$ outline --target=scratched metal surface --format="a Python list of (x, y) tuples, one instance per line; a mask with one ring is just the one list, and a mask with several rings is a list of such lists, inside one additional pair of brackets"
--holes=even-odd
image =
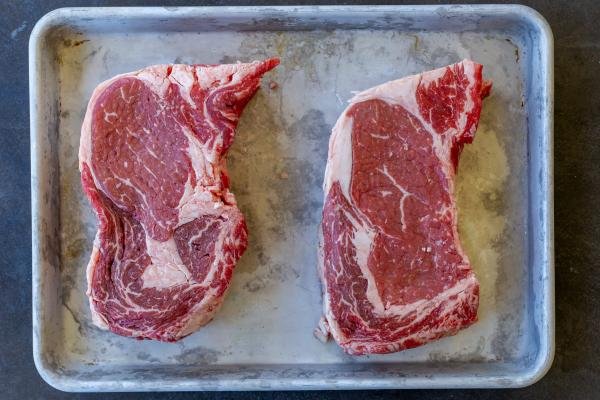
[[(552, 352), (552, 275), (551, 238), (551, 208), (550, 129), (552, 92), (544, 85), (551, 71), (543, 54), (544, 26), (530, 10), (517, 7), (438, 8), (402, 7), (370, 9), (336, 7), (275, 9), (183, 9), (62, 10), (41, 22), (32, 40), (32, 160), (34, 259), (34, 352), (38, 369), (49, 383), (66, 390), (134, 390), (506, 386), (529, 384), (543, 373)], [(88, 99), (97, 84), (113, 75), (160, 63), (217, 63), (254, 60), (278, 55), (283, 63), (263, 79), (263, 88), (246, 108), (228, 159), (233, 191), (248, 223), (251, 244), (238, 265), (224, 306), (211, 324), (178, 343), (170, 344), (124, 338), (93, 327), (85, 293), (85, 270), (96, 229), (96, 220), (81, 190), (77, 156), (80, 128)], [(463, 153), (457, 178), (460, 236), (482, 286), (478, 323), (456, 335), (413, 350), (382, 356), (353, 357), (344, 354), (333, 342), (324, 345), (311, 336), (321, 312), (321, 295), (316, 270), (316, 242), (323, 194), (321, 188), (330, 130), (353, 92), (410, 74), (455, 62), (468, 57), (484, 65), (485, 78), (494, 80), (492, 95), (486, 99), (476, 139)]]

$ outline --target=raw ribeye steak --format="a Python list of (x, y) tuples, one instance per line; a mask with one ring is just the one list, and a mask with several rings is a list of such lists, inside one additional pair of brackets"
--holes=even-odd
[(87, 272), (89, 302), (94, 323), (115, 333), (140, 339), (175, 341), (193, 332), (211, 320), (221, 304), (229, 285), (234, 267), (247, 245), (247, 233), (244, 219), (229, 188), (224, 156), (232, 143), (238, 120), (246, 104), (258, 89), (262, 75), (279, 64), (277, 58), (260, 62), (219, 65), (158, 65), (114, 77), (96, 88), (89, 103), (82, 128), (79, 159), (83, 188), (99, 219), (99, 226)]
[(489, 94), (491, 83), (482, 81), (482, 65), (465, 60), (457, 64), (382, 84), (355, 95), (332, 130), (324, 184), (325, 199), (320, 233), (319, 266), (324, 295), (324, 315), (315, 334), (323, 340), (330, 335), (349, 354), (389, 353), (418, 346), (446, 335), (451, 335), (477, 321), (479, 285), (459, 241), (453, 182), (460, 153), (464, 144), (472, 142), (478, 124), (483, 98)]

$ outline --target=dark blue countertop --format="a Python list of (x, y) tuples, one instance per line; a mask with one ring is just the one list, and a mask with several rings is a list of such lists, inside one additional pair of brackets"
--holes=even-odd
[[(596, 1), (559, 1), (541, 0), (525, 2), (545, 16), (553, 29), (555, 40), (555, 200), (556, 254), (556, 356), (551, 370), (541, 381), (527, 388), (512, 390), (467, 390), (340, 392), (198, 393), (130, 394), (70, 394), (57, 391), (45, 383), (38, 374), (33, 363), (31, 333), (31, 253), (28, 83), (28, 64), (27, 53), (29, 34), (38, 19), (52, 9), (67, 6), (166, 5), (192, 5), (185, 1), (5, 1), (0, 9), (0, 217), (0, 230), (2, 237), (0, 248), (0, 286), (4, 301), (0, 313), (0, 399), (44, 399), (91, 398), (114, 399), (256, 399), (326, 399), (398, 398), (417, 399), (499, 399), (510, 398), (531, 399), (566, 398), (581, 399), (600, 398), (600, 392), (595, 384), (600, 375), (600, 344), (598, 337), (600, 325), (600, 213), (597, 209), (600, 202), (600, 94), (600, 7)], [(259, 2), (198, 1), (194, 5), (245, 5)], [(275, 1), (270, 4), (298, 4), (298, 1)], [(344, 1), (338, 4), (350, 4), (356, 2)]]

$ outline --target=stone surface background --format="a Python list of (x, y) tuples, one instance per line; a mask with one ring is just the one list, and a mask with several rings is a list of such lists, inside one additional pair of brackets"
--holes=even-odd
[[(600, 355), (596, 343), (600, 305), (600, 279), (596, 269), (600, 263), (600, 215), (594, 210), (600, 196), (600, 146), (595, 143), (600, 129), (600, 119), (597, 112), (600, 100), (595, 92), (600, 86), (596, 74), (600, 67), (600, 26), (594, 22), (600, 17), (600, 9), (594, 1), (532, 1), (524, 3), (538, 10), (550, 22), (555, 38), (555, 216), (556, 238), (556, 355), (553, 367), (545, 378), (529, 388), (504, 391), (467, 390), (435, 391), (309, 392), (233, 393), (93, 394), (66, 394), (51, 388), (38, 375), (33, 364), (31, 345), (31, 261), (30, 194), (27, 44), (30, 32), (38, 19), (52, 9), (64, 6), (167, 5), (190, 5), (184, 1), (72, 1), (6, 1), (0, 15), (0, 153), (0, 230), (3, 234), (0, 273), (0, 286), (5, 299), (0, 311), (0, 393), (7, 399), (115, 398), (176, 399), (193, 398), (222, 399), (287, 398), (294, 399), (325, 398), (453, 398), (467, 399), (522, 398), (594, 398), (596, 391), (593, 383), (598, 375)], [(254, 2), (207, 1), (199, 4), (214, 5), (246, 5)], [(295, 2), (280, 1), (268, 4), (299, 4)]]

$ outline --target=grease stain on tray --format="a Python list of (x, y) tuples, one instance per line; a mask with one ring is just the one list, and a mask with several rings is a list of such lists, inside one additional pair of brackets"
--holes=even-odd
[(189, 349), (185, 349), (178, 355), (172, 358), (178, 362), (185, 365), (190, 364), (214, 364), (219, 360), (220, 352), (205, 347), (199, 346), (194, 348)]

